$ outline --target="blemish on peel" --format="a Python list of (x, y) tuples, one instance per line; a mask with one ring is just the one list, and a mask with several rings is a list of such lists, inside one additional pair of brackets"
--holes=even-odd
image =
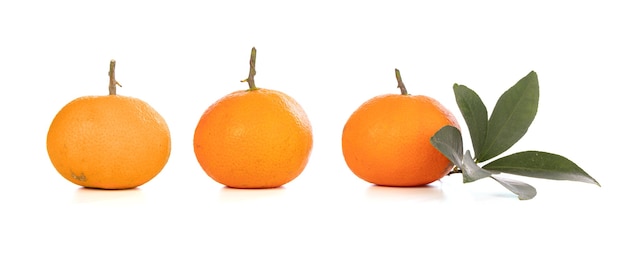
[(88, 180), (87, 179), (85, 175), (81, 171), (80, 175), (77, 175), (73, 172), (71, 172), (71, 177), (76, 180), (84, 182)]

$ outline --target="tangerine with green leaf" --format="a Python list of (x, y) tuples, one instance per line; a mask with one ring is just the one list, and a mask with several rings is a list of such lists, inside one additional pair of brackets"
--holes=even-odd
[(279, 187), (291, 181), (301, 174), (307, 164), (312, 148), (313, 139), (311, 125), (305, 111), (294, 98), (280, 91), (256, 87), (254, 82), (256, 54), (256, 49), (252, 48), (249, 77), (241, 82), (248, 82), (249, 89), (232, 92), (213, 103), (202, 115), (196, 127), (193, 140), (195, 154), (198, 162), (207, 175), (217, 182), (229, 187), (251, 189)]
[(430, 143), (430, 138), (442, 127), (449, 125), (459, 128), (458, 122), (451, 112), (435, 99), (422, 95), (409, 95), (401, 79), (399, 72), (396, 68), (396, 77), (402, 94), (385, 94), (374, 97), (364, 103), (351, 114), (344, 126), (342, 136), (342, 150), (345, 161), (350, 170), (358, 177), (366, 181), (377, 185), (403, 187), (427, 185), (445, 176), (453, 167), (452, 163)]
[(120, 84), (115, 79), (115, 60), (110, 63), (109, 95), (80, 97), (66, 104), (54, 117), (47, 134), (47, 152), (53, 165), (60, 175), (71, 182), (84, 187), (104, 189), (128, 189), (137, 187), (146, 183), (155, 177), (164, 167), (169, 159), (171, 147), (171, 138), (167, 124), (160, 114), (147, 103), (137, 98), (116, 94), (116, 86)]

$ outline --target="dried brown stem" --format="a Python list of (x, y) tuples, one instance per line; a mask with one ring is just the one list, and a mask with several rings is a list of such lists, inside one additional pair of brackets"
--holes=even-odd
[(109, 83), (109, 95), (116, 95), (116, 86), (118, 86), (122, 87), (122, 85), (118, 82), (116, 81), (115, 76), (115, 68), (116, 62), (115, 60), (111, 60), (110, 64), (109, 77), (110, 78)]

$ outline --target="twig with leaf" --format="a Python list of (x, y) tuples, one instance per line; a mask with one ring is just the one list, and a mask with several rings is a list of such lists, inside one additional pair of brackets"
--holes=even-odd
[(464, 184), (488, 177), (493, 179), (518, 196), (519, 200), (526, 200), (534, 198), (538, 192), (532, 185), (505, 177), (505, 173), (529, 177), (559, 180), (568, 180), (590, 183), (600, 186), (598, 182), (572, 161), (560, 155), (539, 151), (524, 151), (499, 158), (481, 166), (479, 164), (493, 159), (509, 149), (525, 135), (537, 112), (539, 95), (539, 87), (537, 74), (533, 70), (502, 94), (498, 100), (490, 117), (484, 104), (476, 92), (463, 85), (454, 84), (453, 88), (457, 104), (466, 122), (474, 150), (474, 157), (469, 150), (464, 152), (462, 136), (460, 130), (452, 126), (446, 126), (439, 130), (431, 139), (431, 144), (450, 160), (455, 166), (451, 173), (462, 173)]

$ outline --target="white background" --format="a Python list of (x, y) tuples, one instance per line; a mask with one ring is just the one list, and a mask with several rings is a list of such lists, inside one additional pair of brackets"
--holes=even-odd
[[(618, 1), (434, 1), (433, 5), (415, 1), (25, 1), (1, 1), (0, 6), (0, 261), (0, 268), (313, 268), (503, 268), (571, 267), (624, 268), (625, 234), (623, 156), (623, 79), (626, 74), (623, 4)], [(533, 69), (538, 74), (541, 91), (538, 115), (525, 137), (507, 153), (525, 150), (543, 150), (568, 157), (597, 179), (603, 187), (583, 183), (525, 179), (539, 190), (535, 200), (521, 201), (495, 182), (487, 179), (463, 185), (459, 174), (445, 178), (425, 188), (386, 188), (373, 186), (355, 177), (345, 165), (341, 152), (341, 131), (350, 113), (371, 96), (397, 92), (393, 68), (399, 68), (410, 93), (427, 95), (438, 99), (463, 122), (455, 103), (452, 84), (462, 83), (477, 91), (490, 111), (500, 94)], [(298, 100), (309, 115), (314, 131), (314, 146), (308, 166), (297, 179), (277, 190), (227, 190), (207, 177), (196, 162), (192, 144), (194, 127), (203, 111), (217, 98), (247, 86), (239, 81), (247, 76), (249, 53), (253, 45), (258, 49), (256, 85), (286, 92)], [(151, 104), (167, 120), (172, 136), (172, 154), (162, 173), (141, 188), (125, 191), (102, 191), (83, 189), (61, 178), (50, 163), (45, 148), (46, 133), (52, 119), (64, 104), (82, 95), (107, 95), (108, 62), (117, 59), (118, 94), (137, 97)], [(472, 147), (463, 124), (466, 149)]]

